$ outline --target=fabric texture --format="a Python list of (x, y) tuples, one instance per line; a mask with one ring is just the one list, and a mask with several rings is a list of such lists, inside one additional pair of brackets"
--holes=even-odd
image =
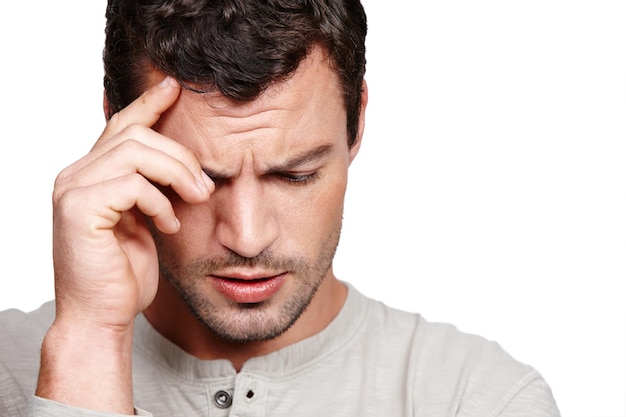
[[(248, 360), (238, 373), (228, 360), (201, 361), (183, 351), (156, 332), (141, 314), (136, 320), (133, 353), (133, 371), (136, 414), (160, 416), (261, 417), (337, 416), (424, 417), (460, 416), (467, 417), (556, 417), (560, 415), (549, 386), (535, 369), (512, 358), (496, 343), (475, 335), (465, 334), (449, 324), (427, 322), (421, 315), (394, 309), (364, 296), (348, 284), (348, 297), (339, 315), (321, 333), (268, 355)], [(63, 417), (84, 416), (116, 416), (72, 407), (33, 396), (37, 378), (41, 342), (54, 317), (54, 305), (51, 301), (32, 313), (9, 310), (0, 313), (0, 416)]]

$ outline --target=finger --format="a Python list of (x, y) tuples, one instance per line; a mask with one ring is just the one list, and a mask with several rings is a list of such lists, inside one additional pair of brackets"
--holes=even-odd
[(158, 189), (139, 174), (130, 174), (108, 181), (85, 187), (73, 189), (64, 194), (55, 204), (55, 216), (65, 222), (72, 222), (79, 228), (71, 230), (89, 230), (96, 231), (113, 229), (120, 221), (123, 213), (129, 211), (135, 207), (145, 215), (150, 217), (157, 228), (164, 233), (176, 233), (180, 227), (180, 223), (175, 214), (171, 202)]
[(96, 146), (130, 126), (136, 124), (141, 126), (150, 127), (155, 124), (163, 113), (172, 106), (179, 96), (181, 89), (180, 85), (171, 77), (167, 76), (160, 83), (153, 86), (146, 91), (129, 105), (111, 117), (108, 122), (103, 133), (96, 143)]
[(214, 189), (214, 184), (202, 170), (199, 163), (191, 151), (176, 142), (169, 140), (164, 140), (160, 144), (167, 150), (163, 151), (134, 140), (127, 140), (100, 157), (76, 171), (72, 172), (65, 181), (60, 181), (57, 187), (60, 193), (70, 189), (89, 186), (123, 176), (138, 173), (150, 181), (165, 186), (171, 186), (176, 193), (185, 201), (192, 204), (205, 202)]
[[(201, 174), (202, 168), (198, 160), (191, 150), (178, 142), (155, 131), (147, 127), (136, 125), (131, 125), (118, 134), (96, 148), (92, 149), (88, 154), (63, 170), (60, 176), (65, 177), (73, 175), (93, 163), (99, 158), (107, 157), (107, 153), (116, 153), (116, 148), (120, 148), (125, 149), (131, 147), (129, 157), (134, 157), (139, 150), (131, 148), (134, 142), (140, 143), (148, 147), (153, 148), (171, 156), (186, 165), (195, 174), (198, 179), (203, 179)], [(125, 143), (128, 142), (131, 146)]]

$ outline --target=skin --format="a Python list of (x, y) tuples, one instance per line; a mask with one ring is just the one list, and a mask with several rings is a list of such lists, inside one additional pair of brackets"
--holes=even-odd
[[(319, 332), (335, 317), (344, 302), (346, 291), (333, 274), (331, 264), (339, 237), (348, 168), (359, 147), (347, 147), (346, 117), (339, 81), (322, 52), (317, 50), (284, 85), (274, 87), (259, 99), (249, 103), (235, 105), (217, 94), (203, 96), (184, 90), (178, 101), (160, 120), (155, 128), (190, 149), (216, 182), (216, 188), (207, 204), (190, 205), (171, 198), (182, 225), (180, 231), (174, 235), (156, 234), (162, 264), (161, 269), (170, 280), (163, 279), (154, 302), (144, 313), (157, 330), (188, 352), (202, 359), (229, 358), (238, 370), (246, 359), (273, 351)], [(276, 294), (259, 305), (245, 306), (231, 301), (217, 291), (208, 276), (245, 277), (268, 277), (285, 274), (284, 283)], [(217, 258), (216, 266), (192, 267), (208, 258)], [(243, 265), (230, 266), (223, 261), (228, 257)], [(187, 293), (192, 300), (184, 303), (178, 292)], [(273, 260), (261, 263), (271, 254)]]
[[(133, 414), (131, 360), (133, 321), (141, 311), (158, 331), (186, 351), (202, 359), (227, 358), (239, 370), (248, 358), (269, 353), (320, 332), (336, 315), (345, 301), (346, 290), (333, 274), (331, 264), (340, 230), (348, 168), (358, 151), (368, 95), (364, 84), (358, 142), (350, 149), (347, 144), (346, 114), (338, 80), (321, 48), (312, 52), (288, 81), (272, 87), (254, 102), (238, 105), (217, 94), (200, 95), (182, 90), (173, 80), (151, 73), (152, 87), (128, 107), (112, 117), (90, 153), (60, 173), (53, 192), (55, 281), (57, 316), (44, 340), (37, 396), (76, 406), (121, 414)], [(231, 278), (258, 278), (281, 276), (282, 286), (265, 301), (245, 306), (216, 291), (216, 276)], [(159, 273), (157, 250), (161, 253), (163, 274)], [(226, 257), (238, 260), (237, 264), (224, 264)], [(181, 292), (193, 301), (182, 301)], [(217, 262), (207, 267), (207, 258)], [(285, 308), (296, 300), (296, 308)]]

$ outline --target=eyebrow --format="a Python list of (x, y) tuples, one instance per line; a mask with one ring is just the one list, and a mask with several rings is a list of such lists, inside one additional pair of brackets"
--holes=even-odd
[(306, 164), (321, 159), (330, 153), (333, 147), (332, 145), (328, 144), (324, 144), (317, 147), (307, 151), (290, 159), (284, 163), (276, 166), (270, 169), (269, 172), (272, 173), (289, 171)]
[[(289, 159), (285, 162), (278, 165), (274, 166), (266, 171), (270, 174), (290, 171), (308, 163), (314, 162), (320, 160), (331, 152), (334, 146), (330, 144), (322, 144), (312, 149), (308, 150)], [(225, 179), (230, 176), (226, 173), (217, 171), (207, 167), (203, 167), (203, 171), (212, 179)]]

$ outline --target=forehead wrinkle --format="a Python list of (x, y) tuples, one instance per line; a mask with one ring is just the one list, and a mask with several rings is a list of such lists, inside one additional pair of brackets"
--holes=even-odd
[[(323, 146), (335, 142), (336, 132), (327, 130), (327, 126), (334, 126), (339, 114), (345, 119), (345, 111), (340, 83), (337, 75), (329, 66), (324, 57), (314, 53), (302, 62), (294, 75), (285, 81), (271, 86), (256, 99), (249, 102), (238, 102), (225, 97), (217, 91), (201, 93), (183, 89), (177, 108), (179, 132), (186, 136), (181, 138), (195, 152), (208, 175), (220, 178), (231, 178), (247, 170), (258, 174), (271, 171), (287, 171), (321, 158), (328, 153), (333, 146)], [(340, 126), (345, 129), (345, 120)]]
[(311, 103), (287, 97), (279, 98), (269, 97), (265, 94), (253, 101), (244, 103), (234, 101), (213, 93), (197, 93), (183, 90), (182, 94), (186, 103), (184, 112), (194, 115), (191, 120), (197, 124), (197, 131), (203, 132), (207, 138), (214, 137), (223, 137), (241, 135), (243, 139), (248, 133), (259, 132), (269, 129), (285, 131), (296, 129), (300, 123), (299, 119), (311, 109), (305, 106)]

